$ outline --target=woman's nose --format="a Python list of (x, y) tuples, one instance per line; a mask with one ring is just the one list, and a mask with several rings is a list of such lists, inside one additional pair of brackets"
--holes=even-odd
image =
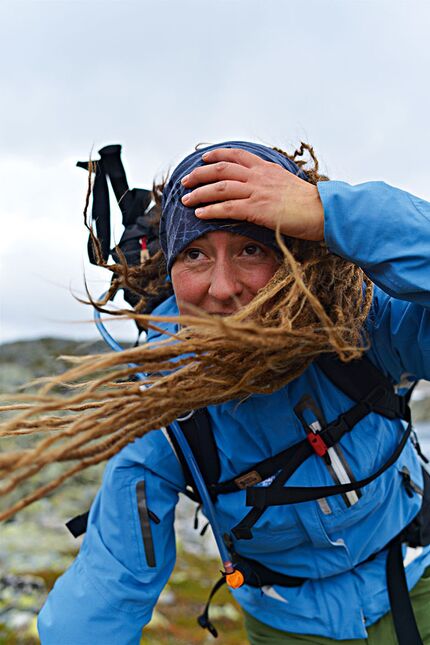
[(237, 274), (237, 269), (229, 262), (224, 259), (216, 262), (212, 270), (210, 278), (210, 282), (208, 291), (209, 295), (218, 300), (224, 302), (239, 297), (243, 290), (243, 286)]

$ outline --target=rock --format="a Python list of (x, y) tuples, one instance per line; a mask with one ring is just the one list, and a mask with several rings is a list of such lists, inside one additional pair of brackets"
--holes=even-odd
[(27, 630), (30, 626), (34, 618), (34, 614), (29, 612), (19, 611), (13, 611), (13, 610), (9, 612), (8, 611), (6, 625), (12, 630), (18, 631), (22, 631)]

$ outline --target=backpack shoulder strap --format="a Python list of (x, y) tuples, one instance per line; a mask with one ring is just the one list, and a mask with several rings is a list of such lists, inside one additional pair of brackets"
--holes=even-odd
[[(178, 421), (194, 455), (211, 496), (216, 496), (209, 488), (210, 484), (218, 482), (220, 475), (220, 464), (218, 452), (213, 435), (209, 414), (206, 407), (195, 411), (191, 417)], [(189, 496), (195, 501), (201, 502), (200, 497), (197, 492), (190, 470), (171, 429), (167, 426), (167, 432), (182, 466), (187, 484), (193, 491)], [(68, 529), (75, 538), (85, 533), (87, 528), (89, 511), (73, 518), (65, 524)], [(150, 518), (158, 523), (157, 518), (149, 511)]]
[[(343, 362), (336, 356), (332, 354), (326, 354), (319, 357), (316, 361), (317, 366), (329, 379), (332, 383), (354, 401), (359, 402), (369, 398), (373, 399), (372, 410), (389, 418), (404, 418), (409, 419), (408, 412), (408, 401), (407, 397), (398, 396), (395, 392), (393, 383), (365, 356), (358, 360), (354, 360), (347, 363)], [(380, 393), (375, 397), (371, 397), (372, 393)]]
[[(196, 460), (206, 485), (210, 492), (210, 485), (218, 482), (220, 477), (220, 463), (218, 451), (214, 437), (209, 413), (206, 407), (197, 410), (189, 417), (182, 420), (177, 420)], [(171, 429), (168, 426), (167, 430), (170, 439), (174, 447), (183, 469), (187, 485), (192, 489), (193, 497), (196, 501), (201, 501), (195, 487), (193, 478), (189, 469), (185, 458)]]

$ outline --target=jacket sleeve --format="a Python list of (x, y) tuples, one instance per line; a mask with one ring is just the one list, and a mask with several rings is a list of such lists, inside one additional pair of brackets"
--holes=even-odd
[(184, 486), (182, 471), (168, 442), (160, 430), (151, 433), (129, 445), (107, 464), (101, 488), (91, 508), (87, 531), (79, 554), (72, 566), (58, 579), (39, 616), (38, 627), (42, 645), (136, 645), (140, 642), (142, 627), (150, 620), (155, 603), (170, 575), (175, 562), (174, 511), (179, 492)]
[(397, 382), (404, 380), (430, 379), (430, 203), (381, 182), (370, 182), (352, 187), (342, 181), (319, 182), (318, 187), (325, 213), (325, 238), (329, 248), (332, 252), (359, 265), (376, 285), (372, 309), (368, 322), (371, 347), (369, 354), (377, 365)]

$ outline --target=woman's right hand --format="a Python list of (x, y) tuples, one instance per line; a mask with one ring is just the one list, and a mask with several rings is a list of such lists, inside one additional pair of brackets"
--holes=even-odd
[(317, 187), (299, 178), (276, 163), (268, 162), (253, 154), (244, 150), (231, 148), (227, 149), (219, 148), (202, 154), (202, 159), (206, 164), (195, 169), (181, 181), (184, 187), (193, 190), (182, 198), (184, 205), (191, 208), (197, 207), (195, 215), (202, 219), (232, 218), (238, 220), (244, 220), (275, 230), (279, 226), (280, 232), (287, 236), (310, 240), (322, 240), (324, 236), (324, 213)]

